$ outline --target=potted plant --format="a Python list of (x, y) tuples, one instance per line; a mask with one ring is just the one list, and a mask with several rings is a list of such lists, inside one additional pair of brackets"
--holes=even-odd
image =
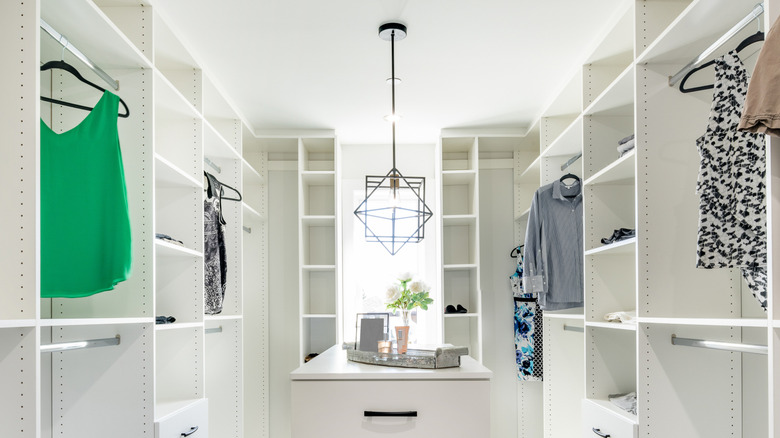
[(422, 281), (413, 281), (411, 273), (404, 273), (398, 277), (398, 284), (394, 284), (388, 288), (386, 296), (387, 305), (387, 309), (395, 311), (400, 310), (402, 319), (402, 326), (395, 326), (397, 342), (397, 349), (398, 353), (405, 353), (407, 349), (408, 339), (410, 312), (415, 308), (420, 308), (423, 310), (427, 310), (433, 299), (429, 297), (430, 287)]

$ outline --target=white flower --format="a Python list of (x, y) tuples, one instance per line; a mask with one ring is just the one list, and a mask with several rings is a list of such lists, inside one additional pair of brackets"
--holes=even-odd
[(386, 292), (385, 301), (385, 302), (390, 303), (394, 302), (395, 301), (399, 298), (401, 297), (401, 291), (399, 286), (397, 285), (393, 285), (389, 287), (388, 288)]
[(418, 293), (423, 292), (425, 291), (424, 286), (424, 284), (420, 281), (415, 281), (411, 283), (410, 282), (409, 288), (412, 293)]
[(411, 281), (412, 277), (412, 274), (409, 272), (404, 272), (398, 276), (398, 280), (402, 282), (406, 282)]

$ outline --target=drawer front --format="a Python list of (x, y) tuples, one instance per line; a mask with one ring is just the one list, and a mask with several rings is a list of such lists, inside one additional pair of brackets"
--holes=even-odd
[(490, 390), (489, 381), (450, 381), (292, 381), (292, 438), (327, 437), (381, 437), (428, 438), (442, 436), (450, 438), (490, 437)]
[(637, 438), (638, 434), (638, 428), (636, 424), (614, 412), (611, 412), (610, 408), (600, 406), (593, 402), (588, 400), (583, 400), (582, 405), (582, 421), (583, 423), (582, 438)]
[(207, 398), (196, 402), (190, 405), (186, 408), (166, 417), (160, 421), (155, 423), (155, 438), (182, 438), (183, 434), (188, 438), (208, 438), (208, 403)]

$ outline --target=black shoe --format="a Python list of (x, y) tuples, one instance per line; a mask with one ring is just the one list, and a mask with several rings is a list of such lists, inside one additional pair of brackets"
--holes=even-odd
[(621, 228), (619, 231), (620, 231), (620, 235), (616, 241), (620, 241), (625, 240), (636, 237), (636, 230), (634, 229)]
[(458, 304), (456, 309), (457, 313), (468, 313), (467, 309), (465, 309), (462, 305)]
[(457, 309), (452, 305), (447, 305), (445, 309), (445, 314), (449, 314), (458, 313)]
[(607, 245), (615, 242), (621, 235), (621, 229), (615, 229), (612, 236), (608, 238), (602, 238), (601, 241), (602, 244)]

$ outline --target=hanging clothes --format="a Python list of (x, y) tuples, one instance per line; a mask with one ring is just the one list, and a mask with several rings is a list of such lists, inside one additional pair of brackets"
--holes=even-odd
[(516, 351), (516, 363), (518, 380), (525, 381), (543, 381), (543, 312), (539, 306), (534, 294), (525, 292), (523, 286), (523, 259), (521, 247), (517, 247), (517, 269), (510, 277), (510, 283), (513, 291), (514, 311), (514, 339)]
[(204, 252), (205, 268), (204, 277), (205, 299), (205, 314), (218, 314), (222, 312), (227, 280), (227, 259), (225, 241), (225, 227), (226, 223), (222, 215), (222, 184), (212, 175), (204, 171), (208, 181), (207, 195), (204, 204)]
[(773, 24), (767, 35), (763, 46), (759, 54), (748, 89), (739, 125), (740, 130), (758, 133), (763, 133), (775, 136), (780, 136), (780, 17)]
[(119, 97), (106, 90), (97, 104), (77, 126), (60, 134), (56, 133), (41, 120), (40, 126), (41, 292), (42, 297), (82, 297), (113, 289), (115, 285), (129, 277), (132, 257), (130, 220), (122, 158), (117, 126)]
[(544, 310), (559, 310), (583, 306), (584, 286), (583, 255), (583, 214), (581, 182), (577, 181), (569, 187), (557, 179), (552, 183), (539, 188), (534, 195), (530, 209), (525, 242), (523, 281), (526, 292), (537, 294), (539, 305)]
[(715, 91), (708, 125), (705, 134), (696, 140), (701, 162), (696, 191), (700, 199), (696, 267), (705, 269), (722, 268), (741, 268), (742, 274), (753, 294), (765, 310), (767, 305), (766, 291), (767, 271), (767, 232), (765, 170), (766, 166), (764, 135), (757, 133), (738, 131), (741, 109), (747, 93), (749, 74), (734, 50), (715, 61)]

